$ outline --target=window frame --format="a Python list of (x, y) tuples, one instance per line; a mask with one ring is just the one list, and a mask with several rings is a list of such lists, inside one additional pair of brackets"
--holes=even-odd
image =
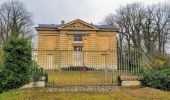
[(73, 46), (73, 50), (76, 51), (83, 51), (83, 46)]
[(74, 41), (83, 41), (83, 39), (82, 35), (74, 35)]

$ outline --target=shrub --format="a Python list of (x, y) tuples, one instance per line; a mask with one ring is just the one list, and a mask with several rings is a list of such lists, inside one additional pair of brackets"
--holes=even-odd
[(154, 66), (152, 67), (157, 68), (158, 68), (166, 66), (169, 66), (170, 64), (170, 55), (168, 54), (161, 56), (153, 56), (152, 59), (153, 57), (152, 62)]
[(0, 66), (1, 68), (4, 60), (4, 55), (3, 50), (0, 49)]
[(39, 67), (41, 66), (38, 66), (36, 62), (33, 62), (32, 65), (30, 74), (31, 74), (30, 80), (31, 79), (30, 81), (34, 81), (34, 82), (38, 80), (39, 77), (44, 76), (46, 77), (46, 83), (48, 80), (48, 75), (44, 72), (43, 68)]
[(145, 71), (143, 74), (144, 78), (142, 82), (143, 85), (151, 87), (160, 89), (170, 91), (170, 67), (164, 67), (157, 69), (153, 69)]
[(3, 83), (5, 79), (3, 78), (5, 78), (4, 74), (2, 70), (0, 70), (0, 81), (1, 79), (0, 84), (0, 93), (2, 93), (3, 89)]
[(4, 68), (5, 78), (6, 76), (5, 82), (3, 82), (5, 89), (10, 89), (19, 87), (29, 82), (29, 77), (32, 61), (31, 52), (31, 48), (28, 44), (28, 40), (24, 38), (10, 37), (6, 42), (3, 49), (5, 54), (4, 66), (5, 70)]

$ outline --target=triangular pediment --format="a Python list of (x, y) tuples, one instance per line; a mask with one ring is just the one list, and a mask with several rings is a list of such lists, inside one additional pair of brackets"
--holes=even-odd
[(79, 19), (78, 19), (76, 20), (75, 20), (71, 22), (65, 24), (58, 28), (61, 29), (67, 29), (70, 30), (68, 29), (73, 30), (99, 30), (94, 26)]

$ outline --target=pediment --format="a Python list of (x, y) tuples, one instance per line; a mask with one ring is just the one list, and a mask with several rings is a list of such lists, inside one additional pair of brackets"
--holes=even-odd
[(68, 29), (73, 30), (97, 30), (97, 28), (92, 25), (85, 22), (81, 20), (77, 19), (78, 20), (75, 20), (71, 22), (67, 23), (60, 27), (58, 28), (61, 29), (67, 29), (70, 30)]

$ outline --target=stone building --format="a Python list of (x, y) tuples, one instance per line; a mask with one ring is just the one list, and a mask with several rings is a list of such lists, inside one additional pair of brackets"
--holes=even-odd
[(67, 23), (61, 22), (61, 24), (39, 24), (36, 28), (36, 29), (38, 33), (38, 42), (37, 59), (37, 63), (42, 67), (45, 69), (57, 69), (73, 67), (81, 67), (92, 68), (97, 70), (102, 69), (117, 69), (117, 47), (116, 35), (118, 31), (118, 28), (112, 27), (108, 25), (93, 25), (79, 19), (75, 20)]

